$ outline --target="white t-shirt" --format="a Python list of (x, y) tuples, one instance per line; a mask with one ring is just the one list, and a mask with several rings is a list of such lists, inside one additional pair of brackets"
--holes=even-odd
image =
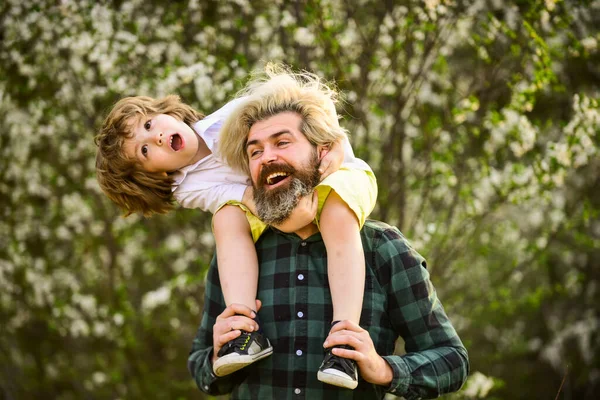
[[(177, 171), (173, 174), (174, 182), (172, 188), (175, 199), (185, 208), (199, 208), (205, 211), (216, 212), (220, 206), (228, 201), (241, 201), (245, 190), (251, 183), (249, 177), (243, 173), (235, 171), (224, 162), (215, 152), (217, 148), (220, 130), (225, 120), (236, 107), (243, 102), (245, 98), (239, 98), (228, 103), (223, 107), (194, 124), (192, 128), (204, 141), (212, 153), (199, 161)], [(371, 171), (370, 167), (362, 160), (355, 157), (347, 137), (343, 142), (344, 150), (344, 158), (343, 167)]]

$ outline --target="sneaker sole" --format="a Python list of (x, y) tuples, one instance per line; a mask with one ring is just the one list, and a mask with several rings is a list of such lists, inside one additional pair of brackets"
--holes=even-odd
[(331, 373), (327, 373), (322, 371), (318, 371), (317, 377), (319, 381), (332, 385), (349, 389), (355, 389), (359, 383), (355, 380), (350, 379), (346, 376), (342, 376)]
[(213, 369), (216, 376), (220, 377), (228, 375), (268, 356), (272, 354), (274, 348), (270, 347), (254, 355), (245, 355), (231, 354), (218, 358), (213, 365)]

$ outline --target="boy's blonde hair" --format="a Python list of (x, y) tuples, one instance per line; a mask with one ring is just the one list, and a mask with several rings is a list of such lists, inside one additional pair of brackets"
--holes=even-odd
[(221, 130), (219, 145), (219, 152), (228, 165), (237, 170), (250, 174), (246, 145), (250, 129), (257, 122), (283, 112), (294, 112), (299, 114), (302, 118), (300, 130), (314, 146), (329, 146), (347, 136), (346, 131), (340, 127), (335, 107), (337, 101), (338, 93), (314, 74), (306, 72), (293, 73), (286, 67), (279, 64), (268, 64), (264, 72), (254, 76), (242, 91), (238, 93), (238, 97), (246, 97), (245, 101), (227, 118)]
[(127, 97), (118, 101), (107, 116), (95, 140), (97, 146), (96, 165), (96, 172), (98, 181), (103, 192), (123, 211), (125, 216), (138, 212), (146, 216), (150, 216), (156, 213), (165, 213), (173, 208), (172, 178), (166, 174), (145, 172), (138, 161), (127, 157), (124, 151), (124, 144), (127, 139), (132, 137), (134, 125), (142, 118), (162, 114), (168, 114), (184, 122), (189, 126), (203, 118), (202, 114), (182, 102), (178, 96), (170, 95), (160, 99), (143, 96)]

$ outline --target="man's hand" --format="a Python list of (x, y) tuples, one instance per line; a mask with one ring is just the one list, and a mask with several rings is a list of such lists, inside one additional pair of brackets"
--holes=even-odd
[(327, 147), (320, 148), (319, 153), (320, 163), (319, 168), (319, 172), (321, 175), (321, 181), (332, 173), (337, 171), (341, 166), (343, 162), (344, 158), (344, 150), (339, 140), (338, 142), (334, 142), (331, 146)]
[(371, 383), (384, 386), (390, 386), (393, 376), (393, 372), (391, 367), (382, 357), (378, 355), (368, 332), (356, 324), (348, 320), (344, 320), (335, 324), (332, 328), (324, 344), (326, 348), (338, 345), (348, 345), (354, 348), (355, 350), (336, 348), (332, 349), (333, 354), (341, 357), (355, 360), (359, 369), (361, 375), (364, 380)]
[(287, 219), (282, 224), (274, 225), (276, 228), (283, 232), (295, 232), (309, 225), (315, 219), (318, 207), (318, 196), (316, 190), (313, 193), (305, 196), (300, 199), (298, 204)]
[[(217, 318), (213, 330), (213, 353), (211, 361), (213, 364), (218, 359), (217, 355), (220, 350), (225, 344), (241, 335), (241, 329), (250, 332), (258, 330), (258, 325), (253, 319), (255, 315), (254, 311), (244, 305), (238, 304), (230, 304)], [(261, 301), (256, 299), (256, 312), (261, 308)]]

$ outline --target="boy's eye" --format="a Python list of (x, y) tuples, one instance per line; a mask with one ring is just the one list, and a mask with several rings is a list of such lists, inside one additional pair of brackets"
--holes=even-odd
[(141, 149), (142, 155), (146, 157), (148, 153), (148, 147), (147, 145), (143, 145)]
[(149, 130), (151, 127), (151, 120), (149, 120), (145, 122), (144, 125), (144, 129)]

